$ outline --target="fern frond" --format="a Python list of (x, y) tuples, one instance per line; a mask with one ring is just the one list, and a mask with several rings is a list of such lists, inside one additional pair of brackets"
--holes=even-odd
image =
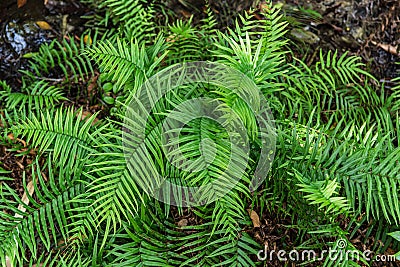
[(310, 67), (300, 60), (296, 60), (296, 64), (290, 64), (291, 68), (284, 76), (287, 82), (285, 91), (281, 95), (289, 99), (287, 104), (290, 108), (289, 112), (294, 112), (294, 110), (303, 110), (298, 115), (304, 124), (314, 109), (322, 116), (330, 118), (333, 116), (338, 120), (345, 116), (349, 121), (356, 119), (361, 123), (366, 120), (369, 115), (368, 109), (374, 110), (375, 105), (370, 105), (371, 101), (376, 101), (376, 93), (362, 80), (360, 75), (371, 78), (362, 68), (363, 64), (359, 62), (360, 58), (353, 56), (347, 56), (346, 53), (339, 57), (336, 51), (333, 55), (329, 51), (326, 58), (321, 54), (320, 62)]
[(58, 75), (55, 73), (63, 73), (65, 80), (68, 81), (71, 77), (76, 83), (79, 77), (85, 77), (93, 74), (94, 72), (89, 58), (81, 54), (82, 50), (86, 47), (90, 45), (85, 43), (86, 38), (82, 36), (79, 43), (76, 42), (72, 36), (67, 39), (63, 39), (62, 42), (55, 40), (49, 44), (45, 43), (41, 45), (38, 53), (33, 53), (30, 57), (30, 70), (21, 70), (21, 72), (34, 80), (41, 79), (41, 77), (45, 77), (51, 75)]
[(129, 40), (134, 38), (138, 40), (138, 43), (150, 43), (156, 35), (155, 32), (155, 26), (152, 20), (153, 16), (155, 16), (152, 4), (142, 0), (106, 0), (99, 3), (98, 8), (101, 10), (107, 10), (111, 19), (115, 25), (120, 26), (120, 28), (124, 33), (123, 37)]
[(287, 31), (287, 23), (282, 20), (282, 16), (279, 9), (274, 6), (269, 0), (265, 5), (265, 9), (261, 10), (265, 18), (261, 19), (255, 18), (252, 12), (246, 13), (242, 16), (241, 14), (235, 22), (235, 28), (228, 28), (229, 35), (235, 42), (239, 42), (241, 39), (245, 39), (247, 34), (250, 38), (250, 42), (253, 49), (261, 42), (262, 43), (261, 54), (264, 54), (264, 52), (270, 50), (274, 52), (282, 51), (287, 42), (286, 38), (284, 36)]
[(334, 180), (319, 181), (315, 182), (308, 183), (302, 175), (295, 171), (296, 178), (301, 182), (297, 185), (302, 188), (298, 190), (306, 193), (305, 198), (313, 205), (318, 205), (318, 209), (324, 209), (325, 213), (340, 214), (338, 213), (347, 214), (349, 205), (345, 197), (340, 197), (336, 196), (340, 188), (339, 183)]
[(129, 224), (126, 223), (113, 240), (114, 244), (107, 257), (111, 261), (113, 266), (129, 266), (142, 264), (152, 266), (244, 266), (257, 266), (252, 260), (251, 255), (257, 255), (259, 245), (245, 232), (241, 232), (233, 239), (224, 235), (224, 230), (218, 230), (213, 234), (209, 233), (213, 223), (188, 226), (177, 226), (164, 216), (162, 210), (155, 208), (153, 203), (146, 207), (142, 206), (142, 216), (137, 216), (131, 219)]
[(167, 59), (170, 64), (181, 62), (192, 61), (201, 61), (206, 54), (207, 54), (206, 47), (202, 46), (201, 38), (201, 31), (192, 25), (192, 16), (188, 21), (178, 20), (173, 24), (169, 26), (169, 35), (167, 38), (168, 51), (168, 55)]
[[(399, 208), (398, 181), (392, 178), (397, 177), (396, 173), (400, 167), (399, 163), (398, 148), (394, 147), (390, 140), (390, 133), (383, 135), (379, 133), (374, 133), (375, 125), (367, 127), (371, 120), (366, 122), (360, 127), (354, 123), (348, 124), (342, 129), (345, 121), (344, 117), (332, 131), (329, 124), (317, 130), (305, 126), (297, 126), (289, 131), (294, 132), (290, 157), (292, 162), (284, 167), (295, 168), (304, 177), (309, 177), (310, 181), (324, 182), (326, 175), (341, 185), (352, 210), (358, 212), (365, 211), (367, 215), (378, 219), (383, 216), (388, 222), (398, 222)], [(287, 177), (287, 172), (282, 172), (283, 177)], [(289, 140), (281, 141), (285, 143)]]
[(209, 258), (221, 258), (221, 262), (212, 266), (227, 266), (236, 267), (255, 266), (258, 264), (250, 257), (253, 255), (257, 255), (260, 246), (246, 233), (241, 233), (241, 236), (234, 241), (230, 241), (224, 240), (226, 244), (218, 247), (210, 254), (206, 256)]
[[(286, 72), (282, 68), (282, 64), (284, 61), (284, 56), (285, 52), (280, 51), (275, 53), (273, 49), (262, 52), (263, 46), (263, 40), (258, 43), (256, 47), (253, 47), (248, 32), (245, 37), (246, 38), (238, 37), (238, 43), (226, 35), (221, 33), (219, 37), (224, 39), (228, 45), (220, 44), (215, 45), (219, 48), (214, 52), (217, 58), (221, 58), (220, 62), (231, 66), (245, 74), (264, 90), (269, 89), (270, 93), (272, 87), (271, 82), (276, 82), (278, 77), (282, 76)], [(262, 87), (266, 85), (266, 89)]]
[(20, 92), (13, 92), (9, 86), (4, 83), (0, 82), (0, 86), (4, 89), (0, 91), (0, 101), (5, 101), (5, 107), (10, 110), (12, 110), (19, 107), (19, 111), (26, 110), (41, 110), (47, 108), (52, 108), (57, 103), (64, 100), (68, 100), (63, 95), (62, 90), (43, 81), (38, 81), (27, 87), (23, 87)]
[[(22, 198), (6, 183), (0, 184), (2, 198), (0, 201), (2, 208), (0, 215), (0, 239), (2, 243), (0, 250), (0, 259), (4, 262), (6, 255), (13, 266), (20, 266), (25, 262), (30, 262), (26, 255), (31, 255), (32, 259), (38, 259), (56, 248), (61, 240), (67, 240), (68, 231), (65, 227), (67, 224), (67, 213), (65, 203), (76, 195), (82, 193), (84, 188), (80, 185), (69, 184), (58, 180), (58, 178), (51, 173), (45, 178), (37, 161), (32, 166), (32, 181), (27, 182), (25, 172), (23, 178), (23, 183), (25, 194)], [(42, 246), (43, 247), (39, 247), (38, 240)]]
[(103, 72), (107, 72), (113, 82), (114, 81), (120, 90), (124, 85), (128, 91), (129, 87), (136, 89), (144, 82), (144, 79), (150, 77), (155, 70), (166, 55), (165, 49), (162, 37), (159, 37), (153, 46), (147, 47), (141, 45), (137, 42), (132, 40), (128, 42), (124, 39), (117, 39), (115, 44), (108, 41), (99, 41), (97, 45), (84, 51), (86, 55), (97, 63)]
[(22, 138), (34, 148), (38, 148), (38, 152), (42, 153), (46, 151), (52, 151), (53, 161), (57, 166), (62, 167), (65, 172), (70, 174), (82, 168), (85, 159), (87, 159), (89, 152), (95, 150), (92, 148), (91, 141), (97, 133), (91, 128), (97, 115), (93, 115), (87, 119), (83, 119), (82, 110), (74, 112), (72, 108), (61, 108), (53, 110), (48, 110), (37, 115), (32, 114), (18, 121), (12, 129), (16, 136), (20, 136)]

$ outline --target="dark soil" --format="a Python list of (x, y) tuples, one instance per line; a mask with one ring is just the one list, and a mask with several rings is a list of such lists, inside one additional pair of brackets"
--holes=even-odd
[[(24, 153), (26, 151), (22, 146), (20, 150), (14, 151), (10, 151), (11, 147), (4, 146), (0, 146), (0, 157), (1, 167), (10, 172), (9, 178), (13, 178), (13, 181), (8, 181), (7, 183), (11, 188), (15, 190), (20, 197), (22, 197), (24, 193), (23, 180), (22, 181), (23, 176), (23, 172), (26, 172), (26, 176), (29, 181), (31, 176), (31, 172), (30, 163), (31, 165), (35, 156), (34, 153)], [(20, 151), (25, 154), (26, 155), (21, 155)], [(15, 148), (15, 144), (13, 147)]]
[[(57, 39), (61, 40), (65, 35), (69, 34), (73, 35), (81, 33), (84, 29), (82, 16), (90, 11), (78, 1), (65, 0), (67, 1), (61, 1), (49, 0), (45, 6), (43, 0), (28, 0), (25, 5), (20, 8), (17, 7), (17, 1), (0, 1), (0, 80), (4, 80), (15, 89), (21, 85), (19, 69), (27, 69), (27, 61), (23, 56), (31, 52), (36, 52), (42, 43), (50, 43), (53, 39)], [(43, 29), (36, 23), (44, 20), (52, 29)]]
[[(295, 49), (298, 57), (305, 58), (309, 64), (318, 59), (318, 55), (315, 51), (337, 50), (341, 53), (348, 51), (352, 54), (361, 56), (369, 69), (379, 80), (386, 81), (389, 88), (391, 79), (399, 76), (399, 65), (395, 64), (399, 60), (400, 26), (400, 3), (396, 0), (351, 0), (335, 1), (331, 0), (309, 1), (288, 0), (284, 2), (280, 1), (274, 1), (282, 7), (283, 12), (290, 20), (289, 37), (298, 44)], [(39, 46), (43, 43), (47, 43), (54, 39), (61, 39), (67, 34), (78, 35), (84, 31), (84, 21), (81, 17), (91, 11), (76, 0), (55, 1), (49, 0), (47, 5), (43, 5), (43, 0), (28, 0), (26, 5), (19, 9), (15, 1), (2, 1), (0, 3), (0, 80), (4, 80), (15, 89), (19, 88), (22, 84), (18, 70), (27, 68), (27, 60), (22, 56), (27, 53), (37, 51)], [(261, 227), (247, 230), (261, 244), (269, 244), (271, 249), (279, 250), (294, 244), (298, 234), (296, 230), (284, 227), (291, 224), (290, 218), (278, 218), (275, 213), (265, 213), (261, 219)], [(23, 171), (26, 171), (27, 180), (31, 179), (29, 166), (35, 158), (35, 153), (23, 155), (16, 151), (9, 151), (12, 146), (0, 143), (0, 163), (3, 168), (12, 172), (11, 176), (15, 181), (7, 183), (21, 196), (25, 193), (22, 184)], [(251, 7), (258, 8), (250, 1), (210, 1), (211, 7), (216, 16), (220, 28), (225, 28), (232, 25), (232, 18)], [(204, 4), (200, 1), (186, 1), (190, 5), (183, 5), (181, 1), (170, 1), (169, 8), (174, 11), (176, 17), (187, 18), (194, 14), (196, 23), (204, 16)], [(173, 208), (173, 214), (177, 224), (194, 225), (198, 223), (198, 218), (186, 210), (182, 216)], [(85, 106), (90, 115), (99, 109), (92, 106), (89, 100), (74, 94), (76, 106)], [(312, 38), (307, 38), (302, 39), (294, 36), (292, 30), (296, 28), (311, 34)], [(41, 29), (35, 22), (44, 20), (51, 26), (51, 30)], [(282, 262), (274, 261), (274, 266), (283, 266)], [(387, 263), (385, 266), (396, 266), (398, 265)], [(85, 81), (89, 84), (96, 81)]]
[[(367, 62), (368, 69), (372, 74), (380, 80), (389, 82), (392, 79), (399, 76), (400, 66), (395, 63), (399, 61), (400, 50), (398, 48), (400, 41), (400, 33), (399, 29), (400, 17), (400, 2), (396, 0), (380, 0), (376, 1), (364, 0), (352, 0), (334, 1), (330, 0), (314, 1), (307, 1), (289, 0), (281, 3), (287, 15), (295, 18), (295, 22), (301, 23), (300, 27), (307, 31), (311, 32), (318, 36), (319, 40), (311, 44), (307, 57), (311, 61), (314, 54), (310, 51), (318, 51), (321, 47), (324, 51), (331, 50), (337, 50), (340, 52), (348, 51), (363, 58), (365, 64)], [(310, 13), (303, 10), (313, 10), (319, 12), (320, 18), (310, 16)]]
[[(399, 75), (400, 66), (395, 63), (399, 60), (400, 53), (397, 48), (400, 42), (400, 32), (398, 26), (400, 22), (400, 3), (396, 0), (381, 0), (377, 1), (357, 0), (331, 1), (333, 0), (313, 1), (286, 0), (288, 1), (276, 1), (275, 4), (280, 5), (285, 15), (289, 18), (291, 29), (296, 28), (312, 33), (316, 37), (317, 41), (300, 46), (298, 56), (307, 58), (309, 64), (319, 57), (313, 53), (321, 48), (325, 51), (329, 50), (349, 51), (353, 54), (361, 56), (371, 72), (380, 80), (388, 82)], [(26, 5), (21, 8), (17, 8), (16, 1), (0, 1), (0, 79), (7, 81), (12, 87), (17, 88), (20, 84), (20, 75), (18, 70), (27, 68), (24, 55), (30, 52), (37, 51), (40, 44), (51, 41), (56, 38), (60, 40), (67, 34), (78, 35), (84, 31), (84, 21), (81, 17), (92, 11), (76, 0), (69, 0), (59, 1), (49, 0), (46, 6), (42, 0), (28, 0)], [(224, 0), (226, 1), (210, 1), (211, 8), (216, 16), (219, 28), (225, 28), (232, 25), (233, 19), (250, 8), (259, 8), (251, 1), (246, 1)], [(167, 6), (173, 12), (175, 17), (186, 19), (193, 14), (195, 23), (204, 17), (204, 3), (200, 1), (186, 1), (184, 6), (180, 0), (170, 0)], [(35, 22), (44, 20), (51, 26), (53, 30), (43, 30)], [(299, 40), (288, 34), (298, 45)]]

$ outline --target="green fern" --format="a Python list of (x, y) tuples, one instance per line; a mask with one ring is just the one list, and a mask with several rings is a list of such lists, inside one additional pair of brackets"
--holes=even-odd
[(95, 138), (96, 132), (92, 130), (92, 124), (94, 124), (95, 114), (85, 120), (82, 115), (82, 110), (76, 113), (71, 108), (67, 109), (60, 108), (55, 110), (48, 110), (45, 112), (40, 112), (39, 115), (29, 114), (32, 116), (22, 117), (12, 129), (16, 137), (20, 136), (26, 140), (32, 147), (37, 148), (39, 154), (49, 151), (52, 151), (52, 159), (58, 168), (60, 166), (67, 177), (73, 173), (79, 174), (82, 169), (84, 162), (91, 151), (95, 151), (92, 146), (92, 138)]
[(118, 89), (122, 89), (122, 85), (127, 87), (123, 90), (128, 90), (132, 87), (136, 90), (144, 81), (144, 79), (150, 77), (160, 63), (167, 54), (163, 51), (165, 48), (163, 42), (163, 38), (159, 37), (154, 45), (155, 46), (146, 47), (134, 41), (127, 42), (123, 39), (117, 39), (115, 45), (108, 41), (99, 42), (94, 48), (88, 48), (84, 53), (93, 60), (96, 61), (103, 72), (107, 72), (112, 82), (114, 82)]
[(88, 58), (81, 54), (82, 50), (93, 42), (95, 42), (89, 37), (81, 36), (79, 44), (76, 42), (73, 37), (68, 37), (68, 39), (63, 39), (62, 42), (55, 40), (48, 44), (42, 44), (39, 49), (39, 52), (29, 54), (30, 70), (21, 70), (26, 76), (34, 80), (38, 79), (42, 79), (47, 77), (51, 80), (49, 76), (54, 75), (59, 72), (63, 73), (64, 77), (59, 79), (61, 79), (62, 82), (64, 78), (67, 82), (71, 77), (76, 83), (79, 77), (85, 77), (93, 74), (93, 70), (92, 65)]
[[(156, 35), (156, 26), (153, 19), (155, 15), (155, 3), (153, 3), (141, 0), (108, 0), (104, 1), (92, 0), (84, 0), (83, 2), (87, 4), (91, 4), (95, 11), (95, 15), (85, 16), (88, 20), (87, 25), (89, 28), (96, 29), (102, 32), (103, 38), (114, 42), (116, 37), (125, 38), (129, 40), (136, 39), (140, 43), (150, 44)], [(112, 29), (108, 29), (112, 26)]]
[(303, 196), (311, 203), (309, 204), (318, 205), (319, 209), (324, 209), (325, 213), (340, 214), (347, 214), (348, 210), (348, 204), (346, 198), (334, 196), (334, 195), (338, 194), (339, 184), (334, 180), (330, 180), (313, 182), (309, 183), (299, 173), (295, 172), (296, 177), (301, 183), (297, 186), (302, 187), (298, 190), (305, 193), (308, 195)]
[[(28, 194), (23, 198), (16, 192), (7, 167), (0, 168), (0, 261), (3, 266), (124, 266), (255, 266), (263, 264), (255, 260), (260, 247), (252, 234), (257, 232), (246, 213), (251, 203), (257, 207), (262, 219), (267, 209), (283, 220), (284, 226), (298, 232), (292, 243), (297, 248), (336, 248), (332, 240), (345, 239), (349, 249), (361, 253), (350, 243), (364, 230), (363, 242), (374, 239), (373, 249), (380, 253), (388, 248), (400, 248), (389, 234), (397, 230), (400, 214), (399, 194), (400, 152), (399, 91), (396, 87), (387, 92), (383, 86), (376, 88), (374, 78), (366, 72), (360, 58), (337, 52), (320, 53), (318, 62), (310, 65), (293, 57), (285, 37), (287, 24), (278, 9), (268, 2), (260, 20), (251, 11), (242, 15), (227, 30), (217, 30), (216, 17), (209, 6), (199, 26), (193, 25), (193, 19), (177, 21), (159, 28), (152, 18), (156, 4), (138, 0), (86, 0), (97, 9), (91, 23), (98, 22), (98, 32), (83, 35), (78, 43), (71, 38), (42, 45), (37, 53), (28, 54), (31, 69), (23, 71), (23, 86), (18, 90), (0, 82), (1, 130), (0, 144), (11, 148), (8, 152), (23, 154), (13, 140), (23, 140), (36, 157), (22, 178), (23, 190)], [(250, 91), (235, 91), (237, 80), (226, 88), (213, 84), (183, 85), (159, 98), (159, 89), (166, 85), (165, 80), (157, 80), (158, 84), (142, 88), (148, 78), (159, 72), (178, 68), (172, 63), (213, 60), (231, 67), (256, 84), (262, 96)], [(277, 149), (270, 173), (255, 192), (250, 192), (251, 178), (258, 162), (264, 160), (260, 152), (262, 134), (252, 111), (254, 107), (244, 102), (250, 96), (256, 104), (266, 97), (275, 117)], [(58, 106), (60, 102), (67, 100), (61, 86), (73, 81), (85, 80), (98, 72), (100, 81), (90, 85), (107, 87), (107, 96), (115, 109), (112, 114), (91, 115), (86, 118), (81, 108)], [(149, 176), (155, 181), (158, 174), (172, 183), (187, 186), (205, 186), (198, 199), (205, 202), (217, 195), (217, 201), (194, 207), (175, 207), (149, 197)], [(250, 147), (249, 160), (240, 153), (231, 166), (228, 157), (231, 151), (242, 152), (240, 142), (232, 144), (226, 129), (231, 129), (239, 124), (246, 133)], [(185, 122), (186, 115), (201, 115), (202, 109), (223, 115), (223, 126), (210, 119), (195, 119)], [(163, 125), (168, 114), (171, 133), (179, 135), (164, 146), (162, 137)], [(164, 192), (164, 199), (174, 199), (182, 204), (192, 201), (182, 197), (172, 188)], [(354, 259), (334, 262), (327, 258), (322, 266), (358, 266)], [(200, 97), (216, 100), (199, 106), (180, 105), (185, 102)], [(153, 109), (148, 110), (137, 100), (144, 95), (155, 101)], [(184, 167), (202, 169), (197, 172), (188, 171), (175, 165), (190, 159)], [(216, 181), (230, 193), (222, 194), (211, 185)], [(136, 118), (148, 113), (147, 121), (126, 119)], [(347, 215), (345, 227), (338, 220)], [(104, 98), (95, 103), (101, 108)], [(236, 171), (225, 172), (228, 165)], [(173, 126), (183, 124), (179, 132)]]
[[(0, 184), (2, 198), (0, 202), (3, 208), (0, 214), (0, 239), (3, 245), (0, 250), (0, 260), (4, 265), (6, 258), (13, 265), (21, 265), (29, 260), (26, 256), (28, 250), (33, 260), (37, 259), (50, 252), (58, 245), (60, 240), (67, 240), (67, 232), (65, 227), (67, 223), (67, 216), (65, 202), (84, 191), (82, 185), (73, 185), (68, 181), (60, 183), (55, 176), (51, 173), (46, 177), (42, 174), (37, 160), (31, 167), (32, 171), (32, 181), (30, 181), (30, 186), (33, 190), (28, 189), (25, 173), (23, 177), (23, 183), (26, 194), (26, 200), (17, 195), (14, 190), (6, 183)], [(28, 193), (35, 194), (35, 198)], [(38, 247), (38, 240), (42, 246)]]
[(43, 81), (39, 81), (34, 83), (30, 86), (21, 88), (21, 92), (12, 92), (12, 89), (8, 85), (3, 82), (0, 82), (0, 86), (4, 89), (0, 91), (0, 101), (4, 101), (6, 109), (12, 110), (18, 107), (19, 111), (26, 110), (25, 107), (33, 108), (36, 110), (41, 110), (45, 108), (50, 108), (55, 106), (55, 104), (61, 101), (68, 100), (63, 95), (62, 90)]

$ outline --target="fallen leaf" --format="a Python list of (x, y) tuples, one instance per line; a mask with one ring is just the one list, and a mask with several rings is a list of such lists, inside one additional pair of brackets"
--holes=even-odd
[[(85, 120), (90, 118), (93, 114), (91, 112), (87, 111), (83, 111), (81, 116), (81, 120)], [(92, 123), (91, 125), (93, 126), (94, 125), (99, 121), (97, 118), (95, 118)]]
[(25, 141), (21, 139), (17, 138), (15, 139), (14, 135), (11, 133), (6, 136), (11, 140), (16, 140), (21, 143), (22, 143), (23, 147), (25, 148), (27, 145)]
[(179, 11), (185, 18), (189, 19), (192, 15), (191, 13), (187, 11), (182, 9), (183, 10), (179, 10)]
[(266, 237), (264, 233), (261, 231), (254, 231), (254, 239), (260, 243), (260, 244), (264, 242)]
[(48, 4), (48, 0), (44, 0), (44, 5), (47, 5)]
[(262, 4), (260, 4), (260, 9), (263, 11), (268, 12), (270, 10), (270, 6), (268, 4), (264, 3)]
[[(34, 188), (33, 181), (30, 181), (27, 186), (27, 188), (29, 196), (32, 196), (34, 192)], [(27, 205), (29, 204), (29, 199), (26, 191), (25, 191), (21, 199), (24, 204)], [(11, 267), (12, 265), (10, 260), (8, 256), (5, 257), (6, 261), (6, 267)], [(23, 212), (27, 211), (26, 210), (25, 206), (21, 204), (19, 204), (18, 209), (19, 210)], [(23, 218), (23, 216), (17, 213), (13, 216), (16, 218)]]
[[(27, 186), (27, 188), (29, 196), (32, 196), (34, 192), (34, 188), (33, 181), (30, 181)], [(24, 204), (27, 205), (29, 204), (29, 199), (26, 191), (25, 191), (21, 199)], [(25, 206), (21, 204), (18, 206), (18, 210), (25, 212), (26, 210)], [(17, 213), (16, 213), (14, 217), (17, 218), (22, 218), (23, 216)]]
[(166, 38), (166, 42), (171, 43), (175, 42), (176, 36), (175, 35), (171, 35)]
[(249, 214), (252, 221), (253, 222), (253, 226), (254, 228), (262, 226), (261, 225), (260, 220), (258, 215), (255, 211), (248, 209)]
[(46, 183), (48, 180), (46, 175), (42, 172), (41, 173), (43, 178)]
[(68, 15), (64, 15), (62, 18), (62, 22), (61, 31), (63, 36), (65, 36), (67, 31), (68, 25)]
[(188, 220), (187, 219), (183, 219), (178, 222), (178, 226), (181, 227), (187, 226), (188, 222)]
[(36, 21), (36, 23), (41, 29), (46, 30), (50, 30), (53, 28), (45, 21)]
[(95, 75), (90, 79), (89, 84), (87, 87), (87, 92), (88, 96), (93, 96), (94, 94), (93, 95), (93, 90), (96, 88), (97, 84), (97, 80), (99, 76), (99, 75), (97, 72), (96, 75)]
[(21, 139), (17, 138), (16, 140), (22, 143), (25, 148), (27, 145), (25, 141)]
[(394, 46), (386, 44), (379, 43), (372, 41), (372, 45), (373, 44), (379, 47), (387, 52), (391, 53), (393, 55), (400, 56), (400, 53), (398, 53), (398, 47), (396, 46)]
[(92, 40), (90, 36), (89, 35), (85, 35), (84, 38), (84, 43), (87, 45), (91, 45), (92, 44)]
[(24, 6), (26, 4), (27, 0), (17, 0), (17, 4), (18, 8), (20, 8)]
[(24, 170), (24, 168), (25, 168), (23, 164), (18, 161), (16, 161), (16, 163), (20, 169)]
[(213, 8), (212, 7), (212, 11), (216, 14), (219, 14), (220, 13), (217, 9)]

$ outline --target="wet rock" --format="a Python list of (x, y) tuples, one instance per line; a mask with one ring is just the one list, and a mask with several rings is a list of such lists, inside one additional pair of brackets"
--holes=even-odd
[(9, 44), (17, 54), (21, 54), (27, 47), (29, 43), (30, 47), (31, 45), (37, 46), (46, 41), (47, 37), (47, 34), (40, 30), (39, 26), (36, 26), (34, 21), (29, 21), (22, 23), (16, 23), (16, 20), (8, 23), (5, 27), (4, 36), (5, 42)]
[(55, 1), (49, 0), (45, 6), (43, 0), (28, 0), (26, 4), (20, 8), (17, 7), (17, 1), (10, 1), (0, 0), (0, 80), (5, 80), (13, 88), (19, 88), (21, 73), (17, 70), (30, 68), (28, 62), (22, 55), (32, 52), (38, 51), (40, 45), (44, 43), (48, 43), (56, 38), (60, 40), (67, 34), (78, 35), (84, 31), (84, 20), (80, 17), (87, 13), (88, 9), (78, 1), (73, 0)]
[(290, 33), (291, 35), (300, 41), (310, 44), (315, 44), (319, 42), (320, 40), (320, 38), (315, 34), (311, 32), (304, 29), (295, 28), (290, 31)]
[(352, 37), (356, 40), (361, 43), (363, 42), (364, 31), (362, 27), (353, 27), (350, 29), (350, 33)]

